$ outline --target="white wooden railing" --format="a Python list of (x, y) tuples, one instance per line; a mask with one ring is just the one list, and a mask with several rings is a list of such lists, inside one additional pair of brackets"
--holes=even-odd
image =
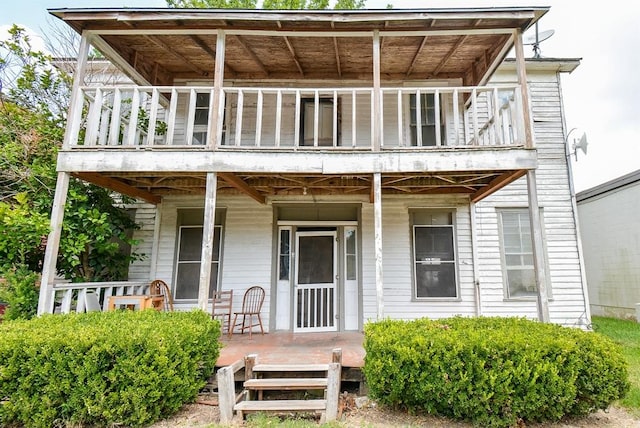
[(106, 310), (109, 296), (126, 295), (139, 295), (148, 294), (148, 289), (150, 282), (117, 281), (115, 282), (97, 282), (75, 283), (57, 283), (53, 284), (52, 293), (52, 306), (48, 312), (51, 313), (60, 313), (81, 312), (85, 312), (85, 296), (88, 291), (95, 291), (98, 297), (103, 310)]
[(221, 139), (213, 144), (209, 136), (212, 130), (214, 89), (210, 87), (81, 87), (66, 141), (67, 148), (152, 147), (274, 149), (303, 150), (324, 149), (373, 150), (374, 126), (381, 126), (381, 149), (502, 146), (524, 145), (523, 110), (519, 87), (515, 84), (487, 87), (424, 87), (382, 88), (380, 98), (381, 124), (374, 123), (374, 88), (292, 88), (224, 87), (221, 99), (224, 110)]

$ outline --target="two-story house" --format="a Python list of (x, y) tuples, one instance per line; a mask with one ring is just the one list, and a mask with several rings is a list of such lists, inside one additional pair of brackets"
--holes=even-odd
[[(262, 316), (268, 329), (300, 332), (360, 330), (365, 322), (374, 319), (488, 315), (523, 316), (569, 325), (587, 325), (590, 319), (580, 260), (566, 160), (560, 73), (573, 71), (579, 59), (526, 59), (521, 35), (548, 11), (546, 7), (331, 11), (298, 11), (151, 9), (57, 9), (50, 11), (82, 35), (67, 131), (58, 162), (58, 180), (42, 280), (39, 313), (52, 312), (61, 299), (69, 307), (72, 285), (62, 290), (52, 283), (69, 179), (75, 177), (145, 201), (137, 209), (139, 249), (148, 256), (130, 267), (130, 281), (162, 279), (171, 285), (177, 309), (209, 308), (212, 289), (232, 289), (239, 297), (251, 285), (261, 285), (268, 292)], [(130, 86), (81, 86), (89, 46), (95, 47), (136, 83)], [(111, 285), (85, 284), (79, 286), (111, 291)], [(512, 50), (516, 59), (505, 59)]]

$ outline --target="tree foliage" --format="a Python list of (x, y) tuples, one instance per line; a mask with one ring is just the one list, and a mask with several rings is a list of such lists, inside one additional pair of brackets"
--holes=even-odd
[[(178, 8), (196, 8), (237, 9), (255, 9), (259, 6), (257, 0), (166, 0), (168, 6)], [(261, 5), (261, 9), (268, 9), (272, 10), (285, 9), (298, 10), (298, 9), (321, 10), (330, 9), (331, 5), (329, 0), (264, 0)], [(337, 0), (333, 6), (333, 9), (340, 10), (362, 9), (365, 5), (365, 0)]]
[[(0, 41), (0, 132), (0, 276), (9, 271), (20, 271), (21, 267), (33, 271), (41, 270), (45, 242), (49, 231), (49, 218), (57, 179), (56, 162), (58, 150), (63, 141), (67, 110), (70, 98), (71, 77), (53, 66), (51, 56), (33, 50), (28, 36), (24, 30), (15, 25), (10, 29), (8, 41)], [(128, 201), (120, 196), (116, 201), (108, 190), (72, 178), (67, 199), (58, 263), (59, 273), (74, 281), (109, 280), (124, 279), (131, 260), (140, 256), (121, 254), (120, 245), (130, 245), (135, 242), (127, 237), (127, 231), (137, 226), (120, 204)]]

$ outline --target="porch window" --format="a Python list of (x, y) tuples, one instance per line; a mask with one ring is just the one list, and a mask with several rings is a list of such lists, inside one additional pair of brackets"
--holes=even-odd
[[(185, 209), (178, 211), (179, 224), (178, 231), (177, 253), (175, 271), (175, 285), (174, 296), (175, 300), (196, 300), (198, 295), (200, 268), (200, 262), (202, 250), (204, 209)], [(214, 237), (209, 295), (210, 299), (218, 283), (221, 248), (222, 223), (225, 210), (216, 210), (216, 221)]]
[(207, 145), (208, 127), (209, 105), (210, 99), (210, 95), (207, 91), (206, 93), (198, 93), (196, 96), (196, 101), (194, 122), (193, 141), (194, 145)]
[(280, 228), (279, 251), (279, 257), (278, 276), (279, 280), (289, 280), (290, 276), (291, 252), (291, 227), (285, 228)]
[[(529, 212), (527, 208), (520, 209), (504, 209), (497, 211), (500, 224), (500, 233), (504, 282), (505, 282), (505, 298), (528, 298), (537, 296), (537, 287), (535, 279), (535, 266), (534, 266), (532, 237)], [(541, 226), (544, 232), (543, 216), (541, 212)], [(545, 263), (548, 267), (545, 247), (544, 251)], [(549, 297), (551, 297), (551, 286), (547, 287)], [(547, 284), (550, 284), (548, 273), (547, 268)]]
[(457, 283), (457, 271), (455, 250), (453, 212), (449, 211), (437, 211), (417, 210), (411, 212), (413, 247), (413, 258), (415, 287), (414, 292), (416, 298), (458, 298)]
[[(436, 116), (435, 94), (425, 93), (421, 93), (419, 98), (414, 94), (410, 94), (409, 99), (409, 107), (410, 131), (411, 145), (416, 146), (420, 145), (418, 139), (418, 132), (420, 132), (421, 138), (421, 146), (437, 146), (436, 133), (436, 126), (440, 126), (441, 144), (445, 145), (445, 135), (443, 123), (443, 111), (442, 98), (440, 98), (439, 109), (439, 117)], [(418, 112), (420, 112), (420, 125), (418, 130)]]
[[(323, 98), (319, 98), (318, 103), (318, 146), (333, 146), (334, 120), (334, 103), (333, 99)], [(314, 146), (315, 138), (315, 110), (316, 106), (314, 97), (302, 99), (301, 138), (301, 145), (306, 146)]]

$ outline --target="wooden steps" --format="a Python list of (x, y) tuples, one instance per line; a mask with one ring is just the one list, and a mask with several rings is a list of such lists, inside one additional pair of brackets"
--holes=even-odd
[[(332, 363), (326, 364), (257, 364), (257, 355), (248, 355), (244, 360), (218, 370), (218, 382), (220, 394), (220, 413), (222, 424), (231, 421), (234, 411), (241, 420), (246, 413), (260, 412), (283, 413), (300, 412), (319, 413), (323, 422), (337, 419), (341, 366), (341, 350), (337, 349), (333, 351)], [(324, 395), (324, 399), (298, 399), (298, 396), (291, 396), (296, 391), (320, 391), (320, 396)], [(235, 391), (234, 374), (244, 367), (245, 377), (243, 389), (238, 395)], [(265, 397), (268, 390), (270, 397)]]

